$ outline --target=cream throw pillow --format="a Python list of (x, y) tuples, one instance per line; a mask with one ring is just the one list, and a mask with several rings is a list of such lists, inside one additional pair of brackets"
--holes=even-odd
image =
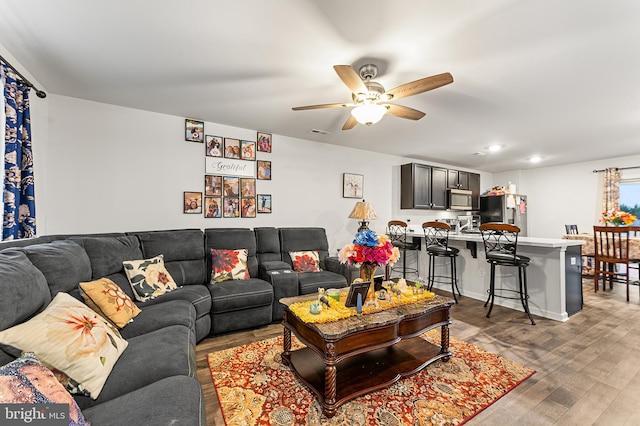
[(151, 259), (127, 261), (123, 262), (125, 272), (134, 292), (136, 299), (142, 302), (155, 298), (172, 290), (178, 287), (164, 265), (163, 255), (159, 255)]

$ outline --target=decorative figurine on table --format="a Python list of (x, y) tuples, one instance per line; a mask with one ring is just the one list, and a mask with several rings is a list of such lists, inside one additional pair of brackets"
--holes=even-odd
[(397, 282), (397, 285), (400, 291), (403, 292), (407, 290), (407, 284), (405, 279), (404, 278), (400, 278)]
[(329, 302), (326, 296), (325, 295), (325, 289), (323, 288), (318, 288), (318, 300), (324, 304), (328, 307), (330, 307)]
[(389, 293), (394, 295), (399, 298), (401, 297), (402, 293), (402, 292), (400, 289), (398, 284), (394, 282), (391, 282), (390, 287), (390, 291)]
[(321, 313), (322, 309), (322, 305), (317, 301), (313, 301), (310, 305), (309, 309), (311, 314), (312, 314), (316, 315)]

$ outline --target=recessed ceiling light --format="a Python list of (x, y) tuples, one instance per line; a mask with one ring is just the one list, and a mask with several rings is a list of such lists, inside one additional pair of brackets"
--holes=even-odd
[(531, 163), (536, 163), (540, 162), (542, 158), (540, 156), (536, 155), (531, 157), (527, 160)]
[(488, 147), (489, 152), (496, 152), (501, 150), (504, 146), (503, 145), (495, 144), (497, 145), (492, 145)]

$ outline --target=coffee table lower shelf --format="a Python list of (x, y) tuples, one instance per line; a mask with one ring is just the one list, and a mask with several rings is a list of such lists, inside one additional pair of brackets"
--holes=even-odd
[(327, 366), (318, 354), (311, 349), (306, 347), (290, 353), (290, 358), (284, 361), (291, 366), (294, 373), (316, 396), (323, 407), (326, 415), (331, 416), (339, 406), (352, 399), (375, 390), (387, 387), (404, 377), (416, 374), (428, 365), (442, 358), (448, 361), (452, 354), (447, 351), (443, 352), (440, 346), (431, 343), (419, 337), (402, 340), (391, 346), (367, 352), (342, 360), (336, 364), (335, 385), (336, 394), (335, 401), (330, 404), (325, 397), (325, 376)]

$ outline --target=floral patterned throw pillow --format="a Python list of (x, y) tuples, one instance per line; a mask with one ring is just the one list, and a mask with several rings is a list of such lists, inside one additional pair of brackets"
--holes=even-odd
[(143, 302), (155, 298), (172, 290), (178, 287), (164, 265), (163, 255), (159, 255), (151, 259), (127, 261), (123, 262), (125, 272), (133, 289), (134, 295), (137, 300)]
[(69, 405), (68, 417), (70, 426), (77, 426), (88, 425), (83, 416), (82, 412), (73, 398), (58, 381), (52, 372), (41, 363), (33, 353), (29, 352), (0, 368), (0, 404), (18, 404), (22, 403), (33, 404), (44, 404), (57, 403)]
[(66, 374), (76, 382), (80, 383), (93, 399), (98, 397), (114, 365), (128, 344), (113, 325), (81, 302), (67, 293), (59, 292), (45, 310), (27, 321), (0, 332), (0, 344), (10, 345), (24, 352), (34, 352), (42, 362)]
[(250, 276), (247, 266), (248, 249), (231, 250), (219, 249), (211, 249), (212, 271), (211, 280), (211, 284), (228, 280), (248, 280)]
[(109, 320), (118, 328), (122, 328), (141, 312), (128, 295), (116, 284), (111, 280), (107, 278), (103, 278), (89, 282), (83, 282), (79, 284), (82, 296), (86, 304), (92, 309), (105, 318)]
[(320, 266), (319, 255), (317, 251), (301, 251), (297, 252), (289, 252), (291, 258), (294, 271), (299, 272), (316, 272), (320, 271)]

